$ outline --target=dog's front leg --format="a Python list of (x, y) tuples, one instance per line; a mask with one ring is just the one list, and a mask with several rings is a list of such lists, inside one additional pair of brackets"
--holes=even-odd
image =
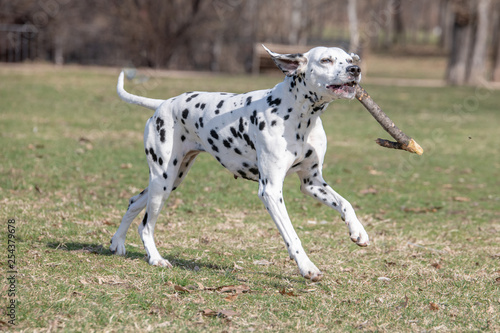
[(341, 215), (341, 217), (348, 227), (350, 239), (358, 245), (363, 247), (369, 245), (369, 237), (360, 221), (359, 221), (351, 204), (344, 198), (332, 189), (323, 179), (320, 170), (315, 169), (315, 173), (312, 176), (310, 173), (302, 172), (298, 173), (301, 180), (301, 191), (305, 194), (310, 195), (320, 202), (338, 211)]
[(283, 198), (282, 188), (284, 177), (271, 177), (267, 176), (261, 172), (261, 176), (259, 182), (259, 196), (265, 205), (266, 208), (276, 225), (286, 245), (289, 254), (296, 262), (302, 276), (313, 281), (319, 281), (322, 277), (321, 271), (311, 262), (301, 244), (301, 242), (293, 227), (287, 212)]

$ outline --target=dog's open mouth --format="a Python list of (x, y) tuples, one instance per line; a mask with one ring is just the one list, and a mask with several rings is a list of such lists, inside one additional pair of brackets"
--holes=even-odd
[(355, 87), (356, 89), (357, 82), (353, 81), (339, 85), (328, 85), (327, 88), (333, 92), (337, 94), (345, 93), (347, 94), (351, 94), (355, 92)]

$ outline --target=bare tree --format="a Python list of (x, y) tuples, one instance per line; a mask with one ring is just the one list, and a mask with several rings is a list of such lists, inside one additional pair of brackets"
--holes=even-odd
[(492, 63), (493, 63), (492, 70), (492, 80), (500, 83), (500, 1), (498, 0), (494, 3), (493, 10), (493, 17), (492, 22), (493, 30), (493, 34), (492, 38), (493, 42)]
[(477, 7), (477, 27), (475, 32), (474, 45), (472, 52), (472, 57), (470, 61), (468, 76), (467, 82), (474, 85), (480, 84), (481, 82), (485, 80), (485, 70), (488, 48), (488, 43), (490, 23), (490, 10), (491, 0), (479, 0)]
[(357, 5), (356, 0), (348, 0), (348, 12), (349, 24), (350, 38), (349, 51), (351, 52), (358, 53), (360, 45), (359, 44), (360, 40), (360, 36), (358, 26)]
[(453, 27), (452, 40), (446, 77), (449, 84), (454, 85), (461, 85), (465, 84), (467, 77), (467, 70), (468, 60), (472, 43), (472, 29), (474, 17), (473, 8), (468, 0), (453, 0), (452, 7), (454, 18), (454, 23)]

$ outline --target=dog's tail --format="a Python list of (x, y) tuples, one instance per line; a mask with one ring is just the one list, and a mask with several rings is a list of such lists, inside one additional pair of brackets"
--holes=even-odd
[(145, 97), (134, 95), (127, 92), (124, 88), (124, 71), (122, 71), (119, 76), (117, 86), (117, 93), (121, 99), (128, 103), (139, 105), (150, 109), (155, 110), (165, 101), (158, 99), (153, 99)]

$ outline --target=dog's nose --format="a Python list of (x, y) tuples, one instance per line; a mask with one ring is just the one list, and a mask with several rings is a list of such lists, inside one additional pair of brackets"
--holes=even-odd
[(361, 71), (360, 67), (355, 65), (351, 65), (346, 68), (346, 71), (350, 74), (356, 77), (360, 75)]

